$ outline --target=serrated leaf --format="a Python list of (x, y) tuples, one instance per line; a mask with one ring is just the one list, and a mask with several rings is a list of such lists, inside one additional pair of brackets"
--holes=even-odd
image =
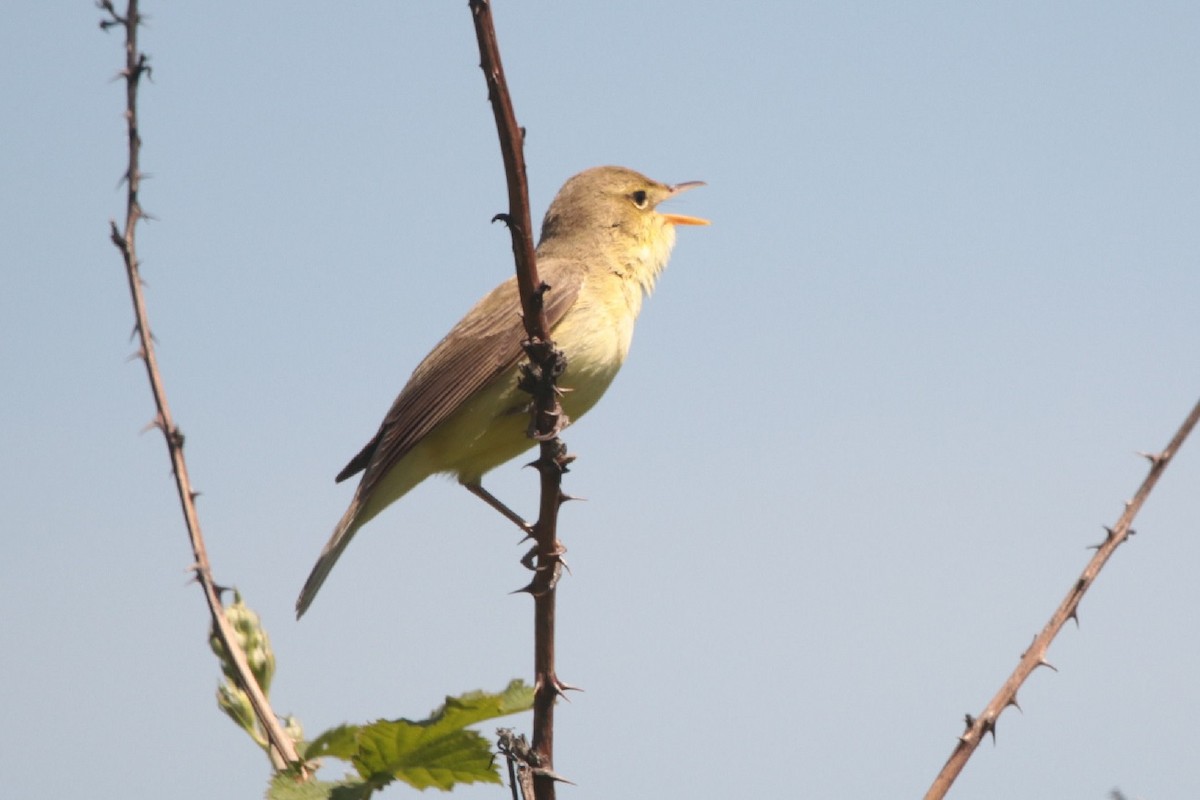
[(439, 731), (403, 720), (378, 722), (364, 728), (360, 740), (361, 747), (353, 762), (361, 775), (374, 783), (393, 777), (419, 789), (434, 787), (447, 791), (457, 783), (500, 782), (489, 742), (477, 732), (468, 730)]
[[(474, 691), (455, 698), (450, 697), (425, 720), (381, 720), (364, 726), (344, 725), (328, 730), (309, 743), (303, 752), (306, 759), (330, 756), (350, 761), (367, 782), (364, 786), (378, 788), (397, 778), (419, 789), (434, 787), (449, 791), (456, 783), (500, 782), (490, 743), (477, 732), (464, 729), (468, 726), (498, 717), (527, 710), (532, 707), (533, 689), (517, 679), (499, 694)], [(367, 788), (366, 793), (355, 797), (367, 797), (371, 791)], [(345, 800), (353, 800), (352, 795), (345, 795)], [(340, 791), (333, 796), (342, 800)]]
[(451, 728), (460, 728), (486, 720), (532, 709), (534, 695), (533, 688), (518, 679), (513, 681), (500, 694), (492, 694), (481, 691), (469, 692), (457, 698), (447, 697), (443, 706), (432, 713), (426, 724), (433, 726), (445, 725)]

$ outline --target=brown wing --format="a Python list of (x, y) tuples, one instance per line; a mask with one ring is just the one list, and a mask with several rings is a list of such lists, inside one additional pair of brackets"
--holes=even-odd
[[(523, 354), (521, 344), (525, 337), (515, 276), (504, 282), (481, 300), (419, 364), (393, 404), (377, 433), (336, 477), (338, 483), (372, 465), (371, 475), (382, 476), (440, 423), (456, 411), (466, 399), (517, 362)], [(575, 302), (582, 280), (582, 272), (571, 262), (548, 258), (539, 268), (539, 278), (552, 287), (545, 295), (545, 310), (549, 326), (553, 329)]]

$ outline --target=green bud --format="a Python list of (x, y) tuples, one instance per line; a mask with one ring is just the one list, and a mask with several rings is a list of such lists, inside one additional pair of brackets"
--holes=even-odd
[[(249, 666), (264, 695), (268, 694), (275, 669), (275, 660), (268, 636), (258, 615), (245, 605), (239, 593), (235, 589), (234, 602), (225, 608), (226, 618), (232, 627), (245, 654)], [(210, 634), (210, 647), (221, 661), (223, 673), (230, 682), (236, 684), (236, 673), (232, 662), (216, 634), (213, 630)]]
[(251, 702), (245, 692), (226, 681), (218, 687), (217, 698), (219, 707), (240, 727), (244, 730), (262, 747), (267, 747), (267, 740), (259, 733), (256, 720)]

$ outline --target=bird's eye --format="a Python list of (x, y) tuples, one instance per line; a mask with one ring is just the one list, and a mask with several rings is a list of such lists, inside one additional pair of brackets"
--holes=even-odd
[(645, 209), (648, 205), (648, 196), (646, 191), (642, 190), (635, 190), (630, 196), (631, 199), (636, 207), (640, 209)]

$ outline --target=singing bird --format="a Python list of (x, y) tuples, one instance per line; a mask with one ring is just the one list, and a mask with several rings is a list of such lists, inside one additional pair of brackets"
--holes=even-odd
[[(515, 276), (499, 285), (474, 306), (416, 368), (373, 437), (337, 476), (338, 483), (362, 471), (358, 488), (303, 587), (296, 604), (297, 618), (305, 613), (339, 557), (361, 527), (432, 474), (447, 473), (515, 521), (521, 520), (481, 487), (482, 475), (534, 446), (528, 434), (530, 396), (517, 387), (524, 332)], [(677, 225), (708, 225), (706, 219), (657, 211), (658, 204), (703, 183), (661, 184), (627, 168), (608, 166), (589, 169), (570, 178), (554, 198), (544, 218), (536, 254), (539, 279), (550, 286), (543, 301), (551, 337), (567, 358), (567, 367), (557, 384), (567, 390), (561, 404), (568, 419), (577, 420), (601, 398), (626, 358), (640, 306), (669, 260)]]

